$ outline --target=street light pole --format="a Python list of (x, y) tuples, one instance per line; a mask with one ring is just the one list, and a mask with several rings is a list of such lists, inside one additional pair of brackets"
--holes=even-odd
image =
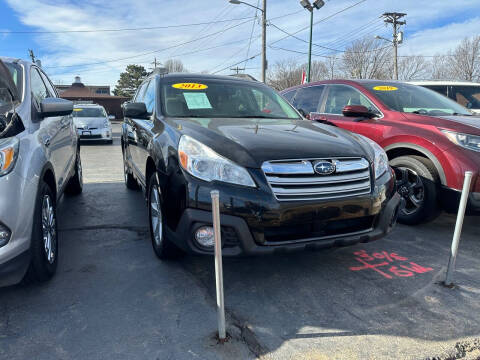
[(262, 74), (261, 79), (262, 77), (262, 82), (266, 83), (266, 71), (267, 67), (266, 50), (266, 29), (267, 25), (266, 14), (267, 0), (263, 0), (263, 4), (262, 8), (253, 5), (243, 1), (237, 0), (230, 0), (228, 1), (232, 4), (243, 4), (249, 6), (258, 10), (262, 13)]
[(311, 62), (312, 52), (313, 24), (313, 7), (312, 10), (310, 12), (310, 32), (309, 43), (308, 62), (307, 73), (306, 78), (306, 82), (309, 83), (311, 78)]
[(301, 0), (300, 3), (304, 8), (310, 12), (310, 34), (309, 43), (308, 62), (307, 67), (306, 82), (309, 83), (311, 79), (311, 62), (312, 52), (313, 32), (313, 10), (316, 9), (320, 9), (323, 5), (324, 7), (324, 1), (322, 0), (315, 0), (312, 5), (309, 0)]

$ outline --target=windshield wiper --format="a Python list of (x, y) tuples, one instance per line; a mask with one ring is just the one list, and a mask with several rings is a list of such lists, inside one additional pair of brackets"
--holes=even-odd
[(463, 114), (455, 112), (450, 115), (455, 116), (472, 116), (472, 114)]

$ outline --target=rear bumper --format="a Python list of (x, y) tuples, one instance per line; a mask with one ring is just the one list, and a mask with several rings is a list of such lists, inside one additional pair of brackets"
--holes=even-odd
[[(370, 242), (382, 238), (390, 232), (395, 224), (401, 202), (400, 197), (396, 192), (386, 203), (381, 212), (377, 215), (372, 227), (366, 230), (345, 234), (320, 237), (314, 237), (261, 245), (256, 241), (245, 219), (239, 216), (221, 214), (222, 238), (223, 255), (227, 256), (250, 255), (281, 253), (298, 250), (313, 249), (346, 246), (361, 242)], [(195, 230), (203, 226), (212, 226), (212, 212), (190, 208), (185, 210), (181, 217), (176, 232), (170, 231), (167, 226), (167, 237), (179, 247), (188, 252), (200, 254), (211, 254), (213, 250), (205, 250), (198, 246), (194, 239)]]

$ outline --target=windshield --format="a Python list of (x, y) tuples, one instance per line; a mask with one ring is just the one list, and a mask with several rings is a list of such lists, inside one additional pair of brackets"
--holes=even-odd
[(254, 118), (299, 119), (298, 113), (280, 96), (274, 91), (268, 87), (251, 82), (196, 80), (183, 79), (183, 80), (170, 81), (163, 84), (161, 93), (165, 116), (180, 117), (225, 118)]
[(382, 83), (376, 84), (372, 83), (365, 86), (372, 92), (387, 106), (391, 109), (401, 112), (412, 113), (434, 116), (459, 115), (472, 115), (467, 109), (448, 98), (432, 90), (420, 86), (398, 83)]
[(76, 117), (82, 118), (91, 117), (106, 117), (105, 109), (101, 108), (74, 108), (73, 112), (73, 116)]
[(470, 109), (480, 109), (480, 86), (458, 86), (456, 85), (452, 87), (452, 97), (460, 104)]

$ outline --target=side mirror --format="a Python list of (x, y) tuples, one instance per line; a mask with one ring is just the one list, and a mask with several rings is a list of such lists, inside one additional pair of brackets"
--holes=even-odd
[(147, 111), (145, 103), (141, 102), (136, 103), (134, 102), (129, 102), (131, 103), (126, 103), (123, 108), (124, 117), (129, 118), (137, 118), (144, 119), (148, 118), (149, 115)]
[(342, 112), (345, 117), (349, 117), (368, 118), (372, 118), (376, 116), (376, 114), (372, 113), (367, 107), (360, 105), (348, 105), (343, 108)]
[(46, 98), (41, 101), (40, 106), (41, 109), (40, 114), (41, 117), (45, 117), (64, 116), (71, 114), (73, 110), (73, 102), (65, 99), (57, 98)]
[(108, 115), (108, 118), (110, 121), (115, 120), (115, 116), (113, 115)]
[(297, 110), (301, 115), (307, 119), (310, 119), (310, 115), (303, 110), (302, 108), (298, 108)]

